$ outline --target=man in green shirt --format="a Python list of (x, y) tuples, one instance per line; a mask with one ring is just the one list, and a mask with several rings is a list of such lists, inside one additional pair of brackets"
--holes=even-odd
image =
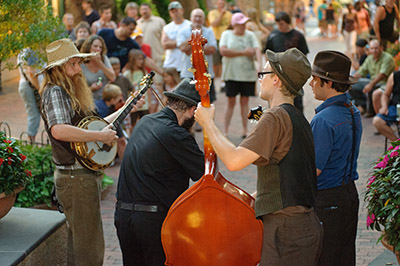
[[(353, 85), (349, 93), (351, 97), (355, 102), (355, 104), (360, 108), (362, 113), (366, 113), (366, 117), (373, 117), (375, 114), (372, 102), (372, 95), (373, 91), (380, 87), (384, 87), (389, 76), (395, 69), (395, 65), (393, 57), (388, 53), (383, 51), (383, 48), (377, 39), (370, 41), (369, 45), (370, 47), (370, 54), (358, 70), (354, 76), (356, 78), (360, 78), (357, 83)], [(371, 78), (365, 78), (369, 74)]]

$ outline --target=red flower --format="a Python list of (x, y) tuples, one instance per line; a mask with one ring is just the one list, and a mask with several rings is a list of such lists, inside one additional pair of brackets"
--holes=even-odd
[(13, 153), (14, 151), (15, 150), (11, 147), (7, 147), (7, 148), (9, 152), (9, 153)]
[(19, 154), (23, 162), (27, 157), (21, 153)]
[(31, 171), (27, 170), (25, 170), (25, 174), (26, 172), (27, 176), (32, 177), (32, 175)]
[(8, 157), (8, 164), (11, 165), (12, 164), (11, 157)]
[(2, 158), (0, 158), (0, 166), (4, 161), (4, 159)]
[(6, 143), (11, 144), (11, 141), (9, 140), (2, 140)]

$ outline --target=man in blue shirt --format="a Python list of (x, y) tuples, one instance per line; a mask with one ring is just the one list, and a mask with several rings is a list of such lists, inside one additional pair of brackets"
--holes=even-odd
[(357, 161), (362, 133), (361, 114), (350, 102), (346, 93), (357, 80), (349, 75), (351, 66), (351, 60), (342, 53), (335, 51), (323, 51), (317, 54), (313, 65), (311, 85), (315, 99), (325, 101), (315, 109), (316, 113), (311, 122), (316, 152), (316, 171), (318, 177), (316, 203), (317, 214), (323, 225), (324, 230), (323, 249), (318, 265), (324, 266), (335, 265), (348, 266), (355, 266), (355, 243), (357, 228), (359, 202), (357, 190), (353, 181), (358, 179), (357, 166)]

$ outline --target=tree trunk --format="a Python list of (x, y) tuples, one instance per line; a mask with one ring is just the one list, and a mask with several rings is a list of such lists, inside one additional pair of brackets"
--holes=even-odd
[(2, 80), (2, 69), (1, 64), (2, 66), (2, 62), (0, 59), (0, 95), (4, 94), (3, 93)]
[(184, 8), (184, 17), (189, 20), (190, 20), (190, 14), (192, 10), (199, 7), (199, 6), (196, 0), (180, 0), (181, 3)]

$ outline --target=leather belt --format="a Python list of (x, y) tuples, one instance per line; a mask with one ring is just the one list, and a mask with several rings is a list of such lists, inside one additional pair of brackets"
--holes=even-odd
[(146, 212), (150, 212), (155, 213), (159, 211), (159, 206), (155, 205), (148, 205), (133, 203), (128, 203), (119, 201), (116, 203), (116, 207), (117, 209), (133, 211)]

